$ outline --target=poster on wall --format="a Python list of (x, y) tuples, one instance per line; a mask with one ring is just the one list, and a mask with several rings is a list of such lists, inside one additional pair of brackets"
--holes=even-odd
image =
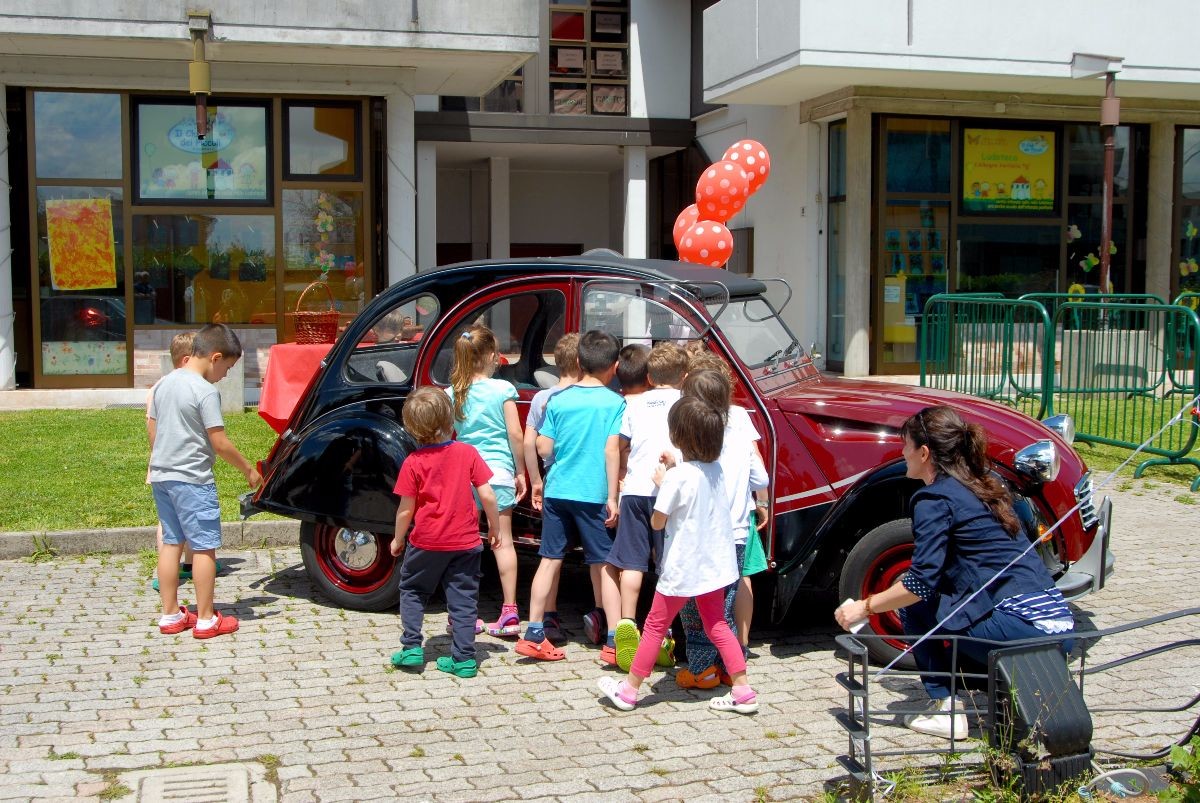
[(116, 289), (117, 285), (116, 266), (111, 201), (107, 198), (46, 200), (46, 215), (51, 285), (56, 290)]
[(965, 212), (1038, 213), (1053, 212), (1055, 205), (1056, 133), (1049, 130), (963, 128), (962, 208)]

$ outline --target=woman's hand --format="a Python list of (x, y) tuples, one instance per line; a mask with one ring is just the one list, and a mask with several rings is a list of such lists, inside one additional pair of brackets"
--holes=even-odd
[(840, 605), (835, 611), (834, 616), (839, 626), (850, 632), (851, 627), (868, 616), (866, 608), (866, 604), (865, 600), (851, 600)]

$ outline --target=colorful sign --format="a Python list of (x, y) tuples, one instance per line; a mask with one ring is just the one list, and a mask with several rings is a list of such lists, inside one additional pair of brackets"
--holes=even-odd
[(113, 289), (117, 287), (116, 266), (111, 201), (107, 198), (46, 200), (46, 215), (51, 284), (54, 290)]
[(206, 136), (202, 139), (199, 137), (194, 116), (185, 116), (172, 126), (167, 133), (168, 142), (175, 148), (190, 153), (210, 153), (228, 148), (235, 139), (236, 131), (224, 114), (209, 113)]
[(963, 141), (962, 208), (969, 212), (1049, 212), (1054, 210), (1056, 152), (1054, 131), (1044, 130), (992, 129), (965, 128)]

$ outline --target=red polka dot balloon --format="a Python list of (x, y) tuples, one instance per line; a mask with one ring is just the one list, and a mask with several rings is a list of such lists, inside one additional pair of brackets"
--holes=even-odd
[(723, 222), (736, 214), (742, 209), (749, 194), (749, 179), (740, 165), (731, 161), (723, 160), (714, 163), (704, 170), (696, 185), (696, 203), (701, 219)]
[(718, 268), (723, 266), (732, 255), (733, 238), (728, 229), (720, 222), (709, 220), (700, 220), (686, 230), (680, 239), (679, 251), (680, 261)]
[(678, 216), (673, 229), (673, 238), (677, 250), (680, 250), (681, 237), (686, 232), (697, 222), (699, 216), (699, 212), (695, 204), (691, 204), (684, 209)]
[(756, 192), (768, 178), (770, 173), (770, 158), (768, 152), (762, 144), (752, 139), (745, 139), (734, 143), (724, 152), (723, 160), (733, 162), (741, 166), (750, 178), (749, 194)]

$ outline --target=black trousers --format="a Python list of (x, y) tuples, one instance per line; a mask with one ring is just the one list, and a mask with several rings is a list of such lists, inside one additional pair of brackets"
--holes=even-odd
[(406, 548), (401, 568), (399, 587), (400, 591), (399, 609), (403, 627), (401, 643), (404, 648), (422, 646), (424, 610), (430, 596), (440, 584), (444, 587), (449, 617), (452, 625), (452, 657), (456, 662), (475, 658), (475, 626), (478, 614), (478, 599), (482, 544), (469, 550), (455, 551), (440, 551), (426, 550), (409, 544)]

